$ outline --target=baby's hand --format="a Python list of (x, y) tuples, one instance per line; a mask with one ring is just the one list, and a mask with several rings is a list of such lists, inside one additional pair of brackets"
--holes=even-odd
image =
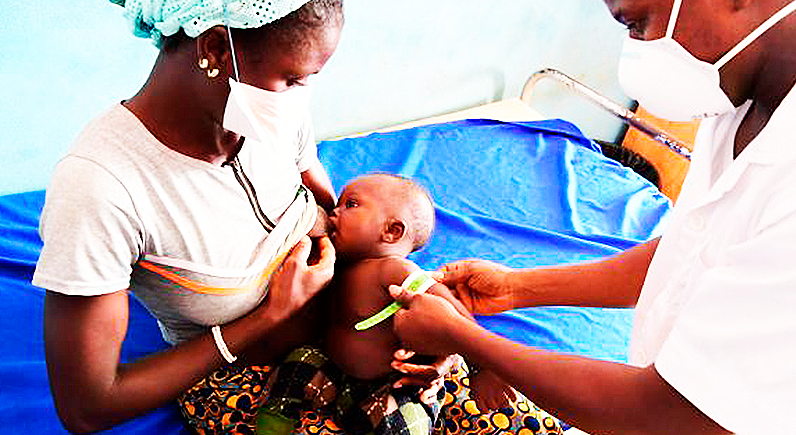
[(509, 406), (516, 400), (516, 391), (491, 372), (487, 371), (482, 371), (469, 377), (469, 381), (471, 392), (471, 396), (475, 401), (477, 406), (480, 411), (485, 412)]

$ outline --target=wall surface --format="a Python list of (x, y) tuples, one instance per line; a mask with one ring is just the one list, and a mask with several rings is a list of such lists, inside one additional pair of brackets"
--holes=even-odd
[[(314, 78), (313, 110), (318, 140), (355, 133), (520, 95), (527, 77), (541, 68), (555, 67), (621, 103), (629, 102), (616, 84), (616, 64), (624, 30), (611, 17), (601, 0), (433, 0), (346, 0), (346, 25), (338, 50), (321, 74)], [(0, 37), (1, 118), (4, 131), (0, 144), (0, 194), (45, 188), (53, 167), (85, 124), (111, 104), (133, 95), (144, 82), (158, 51), (146, 40), (132, 37), (118, 7), (105, 0), (84, 0), (36, 2), (1, 0)], [(555, 82), (540, 81), (533, 95), (532, 107), (546, 116), (571, 120), (591, 138), (614, 140), (622, 130), (621, 123), (601, 109)]]

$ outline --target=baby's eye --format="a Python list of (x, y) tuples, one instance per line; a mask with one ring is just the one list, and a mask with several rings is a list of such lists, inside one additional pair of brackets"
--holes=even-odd
[(345, 202), (345, 207), (348, 208), (353, 208), (357, 206), (359, 204), (353, 199), (347, 199)]

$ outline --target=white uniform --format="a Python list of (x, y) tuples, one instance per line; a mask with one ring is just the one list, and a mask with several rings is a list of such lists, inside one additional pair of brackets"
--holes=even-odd
[(637, 308), (630, 358), (631, 363), (642, 367), (653, 364), (664, 379), (698, 408), (725, 428), (740, 434), (795, 433), (791, 417), (796, 409), (796, 91), (791, 90), (762, 131), (737, 158), (733, 160), (734, 136), (750, 105), (749, 101), (734, 112), (703, 121), (696, 138), (692, 164), (668, 226), (651, 264)]

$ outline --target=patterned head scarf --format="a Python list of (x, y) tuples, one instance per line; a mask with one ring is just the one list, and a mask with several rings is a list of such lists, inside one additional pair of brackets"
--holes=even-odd
[(109, 0), (125, 8), (124, 14), (130, 23), (136, 36), (152, 39), (156, 46), (160, 46), (163, 38), (175, 34), (182, 28), (189, 37), (196, 37), (208, 29), (217, 25), (228, 25), (233, 28), (247, 29), (260, 27), (277, 20), (300, 8), (310, 0)]

